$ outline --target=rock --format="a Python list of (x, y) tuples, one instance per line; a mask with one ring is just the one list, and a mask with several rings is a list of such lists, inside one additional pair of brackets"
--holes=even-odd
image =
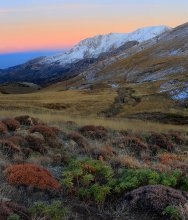
[(29, 135), (30, 135), (30, 134), (29, 130), (20, 130), (22, 129), (18, 130), (15, 132), (15, 135), (19, 135), (25, 137)]
[(41, 133), (37, 132), (29, 134), (29, 136), (33, 136), (32, 137), (41, 139), (43, 142), (45, 140), (43, 135)]
[(168, 187), (161, 185), (153, 185), (149, 186), (144, 186), (134, 190), (129, 193), (125, 194), (126, 195), (122, 198), (120, 202), (121, 206), (121, 211), (127, 207), (131, 208), (132, 210), (139, 211), (143, 211), (156, 213), (161, 216), (164, 210), (167, 206), (173, 206), (177, 207), (177, 208), (181, 206), (181, 211), (183, 210), (184, 213), (188, 214), (187, 206), (188, 204), (188, 193), (184, 193), (178, 190)]

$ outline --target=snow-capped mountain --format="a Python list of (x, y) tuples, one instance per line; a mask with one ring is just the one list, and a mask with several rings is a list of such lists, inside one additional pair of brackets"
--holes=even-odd
[(65, 53), (54, 56), (44, 58), (41, 62), (50, 64), (51, 63), (56, 63), (62, 65), (73, 63), (86, 58), (96, 58), (102, 53), (111, 51), (121, 46), (127, 42), (132, 41), (136, 41), (140, 43), (148, 40), (160, 35), (161, 34), (169, 30), (171, 30), (171, 28), (167, 26), (151, 26), (153, 27), (148, 27), (142, 28), (130, 33), (112, 33), (105, 35), (98, 35), (94, 37), (85, 39), (76, 45), (71, 49)]

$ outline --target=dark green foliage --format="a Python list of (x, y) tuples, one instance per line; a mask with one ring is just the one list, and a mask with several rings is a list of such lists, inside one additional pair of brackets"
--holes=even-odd
[(66, 188), (66, 190), (70, 193), (74, 192), (83, 199), (86, 200), (92, 200), (94, 199), (98, 204), (102, 204), (105, 200), (107, 195), (111, 194), (111, 188), (109, 185), (111, 181), (114, 174), (112, 168), (103, 161), (89, 159), (87, 158), (83, 158), (85, 159), (75, 160), (71, 160), (68, 165), (68, 166), (64, 172), (63, 175), (62, 185)]
[(53, 203), (49, 205), (42, 202), (38, 202), (34, 204), (34, 205), (29, 211), (31, 215), (34, 219), (44, 218), (45, 219), (57, 220), (61, 220), (66, 216), (67, 212), (67, 211), (64, 207), (63, 209), (63, 205), (61, 201), (54, 201)]
[(180, 209), (175, 208), (177, 207), (171, 206), (167, 206), (164, 211), (163, 213), (164, 215), (168, 215), (171, 219), (175, 220), (179, 220), (183, 219), (182, 215), (179, 210)]
[(176, 170), (170, 174), (170, 173), (165, 172), (161, 173), (150, 169), (139, 169), (135, 170), (131, 169), (126, 169), (121, 173), (120, 177), (116, 182), (114, 186), (115, 188), (115, 192), (119, 193), (123, 191), (127, 191), (138, 188), (138, 187), (146, 185), (155, 185), (160, 184), (165, 186), (176, 187), (183, 185), (183, 179), (182, 175), (180, 171)]
[(15, 214), (13, 214), (9, 216), (7, 220), (20, 220), (21, 219), (19, 215)]

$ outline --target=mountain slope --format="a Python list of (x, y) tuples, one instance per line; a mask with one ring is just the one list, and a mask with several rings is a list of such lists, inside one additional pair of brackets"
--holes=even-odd
[(188, 64), (187, 60), (188, 54), (188, 23), (187, 23), (161, 35), (160, 38), (151, 40), (140, 44), (136, 44), (125, 51), (123, 50), (115, 56), (108, 57), (104, 60), (95, 64), (78, 76), (85, 80), (84, 83), (96, 83), (100, 81), (104, 81), (109, 80), (113, 81), (122, 79), (124, 83), (125, 82), (129, 83), (133, 82), (134, 83), (138, 82), (140, 83), (144, 82), (160, 80), (164, 80), (173, 76), (178, 76), (179, 77), (188, 71)]
[(167, 122), (170, 123), (187, 123), (187, 119), (183, 118), (188, 115), (187, 111), (188, 105), (188, 23), (187, 23), (163, 34), (157, 39), (156, 38), (140, 44), (136, 44), (132, 47), (117, 54), (106, 58), (105, 59), (90, 66), (91, 67), (80, 74), (68, 80), (54, 84), (45, 89), (45, 91), (61, 91), (67, 89), (84, 89), (91, 92), (93, 95), (104, 89), (112, 89), (108, 96), (116, 90), (117, 96), (111, 106), (107, 106), (105, 111), (99, 113), (100, 115), (110, 117), (117, 117), (154, 120)]
[(140, 43), (153, 38), (171, 29), (172, 28), (170, 28), (166, 26), (158, 26), (154, 27), (147, 27), (140, 29), (137, 30), (131, 33), (125, 34), (116, 33), (112, 33), (105, 35), (98, 35), (94, 37), (86, 39), (82, 41), (67, 52), (64, 53), (59, 55), (50, 57), (47, 57), (41, 62), (46, 63), (57, 63), (63, 65), (67, 64), (68, 63), (72, 63), (82, 59), (92, 58), (96, 58), (102, 53), (108, 52), (113, 50), (116, 49), (121, 46), (126, 42), (132, 41), (136, 41)]
[(33, 60), (21, 65), (4, 70), (1, 74), (0, 83), (9, 82), (16, 82), (18, 81), (31, 82), (42, 85), (52, 84), (52, 83), (67, 79), (77, 75), (87, 70), (90, 66), (100, 62), (110, 57), (113, 57), (130, 48), (136, 45), (128, 42), (135, 42), (137, 44), (146, 40), (150, 39), (170, 30), (170, 28), (165, 26), (160, 26), (158, 27), (149, 27), (138, 30), (132, 33), (126, 34), (115, 34), (101, 35), (91, 38), (84, 40), (67, 52), (53, 57), (43, 57)]

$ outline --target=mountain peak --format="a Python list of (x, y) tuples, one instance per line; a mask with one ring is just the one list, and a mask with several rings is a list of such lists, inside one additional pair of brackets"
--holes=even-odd
[(101, 53), (108, 52), (121, 46), (127, 42), (130, 41), (137, 41), (140, 43), (146, 41), (155, 37), (167, 31), (171, 30), (171, 28), (167, 26), (162, 25), (160, 26), (154, 26), (141, 28), (136, 30), (136, 31), (129, 33), (111, 33), (104, 35), (97, 35), (93, 37), (85, 39), (81, 41), (67, 52), (55, 56), (47, 57), (42, 60), (42, 63), (56, 63), (62, 65), (63, 65), (79, 61), (80, 60), (86, 58), (97, 58)]

